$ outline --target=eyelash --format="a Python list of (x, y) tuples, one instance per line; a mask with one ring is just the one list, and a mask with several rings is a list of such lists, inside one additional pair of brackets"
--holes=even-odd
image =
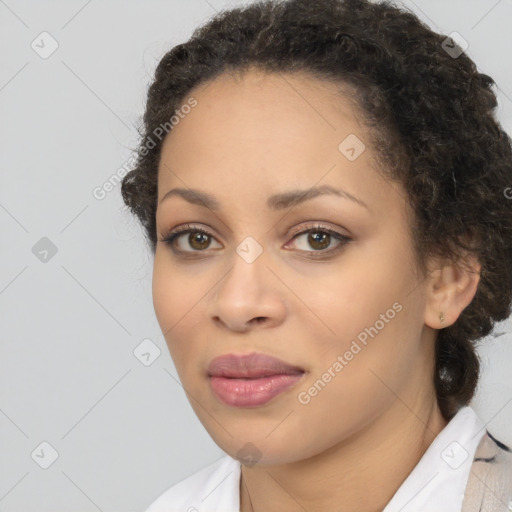
[[(326, 233), (332, 236), (340, 242), (334, 249), (330, 249), (313, 251), (301, 251), (311, 254), (313, 258), (320, 258), (328, 256), (332, 256), (340, 252), (352, 239), (338, 232), (319, 224), (307, 225), (303, 230), (296, 233), (292, 236), (292, 240), (294, 240), (301, 235), (312, 232), (321, 233)], [(193, 225), (186, 225), (188, 227), (172, 231), (164, 238), (161, 241), (170, 247), (174, 253), (181, 255), (186, 254), (182, 257), (195, 257), (186, 253), (197, 254), (208, 251), (206, 250), (201, 251), (182, 251), (174, 247), (174, 242), (179, 236), (190, 233), (201, 233), (209, 237), (214, 238), (212, 234), (200, 227), (196, 227)]]

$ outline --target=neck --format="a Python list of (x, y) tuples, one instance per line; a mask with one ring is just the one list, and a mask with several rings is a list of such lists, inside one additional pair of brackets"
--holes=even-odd
[(437, 435), (447, 424), (434, 397), (412, 410), (399, 400), (382, 415), (363, 429), (324, 452), (308, 459), (282, 465), (257, 465), (250, 467), (242, 466), (240, 485), (240, 512), (270, 512), (284, 510), (291, 512), (303, 512), (307, 510), (336, 510), (342, 512), (357, 510), (372, 512), (382, 511), (400, 486), (414, 468)]

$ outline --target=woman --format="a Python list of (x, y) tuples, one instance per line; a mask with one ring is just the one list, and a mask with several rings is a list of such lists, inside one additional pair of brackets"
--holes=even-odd
[(506, 191), (512, 180), (512, 143), (493, 115), (496, 104), (491, 78), (481, 73), (453, 39), (432, 32), (413, 15), (390, 5), (359, 0), (263, 2), (221, 13), (162, 58), (149, 91), (136, 167), (125, 177), (122, 187), (124, 201), (141, 221), (154, 255), (153, 298), (156, 315), (186, 394), (200, 421), (226, 456), (167, 490), (147, 511), (383, 511), (504, 511), (512, 508), (512, 455), (509, 448), (491, 435), (470, 406), (480, 371), (474, 343), (510, 314), (512, 279), (512, 204)]

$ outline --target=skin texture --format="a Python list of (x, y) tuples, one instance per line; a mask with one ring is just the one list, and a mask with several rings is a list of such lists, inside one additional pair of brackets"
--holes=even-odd
[[(269, 75), (253, 70), (239, 79), (225, 73), (190, 93), (199, 103), (166, 137), (159, 165), (157, 222), (158, 242), (154, 260), (153, 301), (158, 320), (180, 378), (194, 411), (215, 442), (235, 459), (252, 443), (258, 449), (258, 464), (242, 467), (241, 511), (342, 510), (382, 510), (446, 423), (437, 405), (433, 381), (435, 330), (452, 324), (474, 296), (479, 276), (445, 262), (433, 262), (429, 276), (418, 274), (407, 221), (411, 214), (401, 185), (384, 180), (377, 171), (367, 131), (353, 102), (332, 85), (303, 75)], [(306, 370), (303, 380), (261, 407), (237, 408), (224, 405), (210, 390), (206, 369), (212, 358), (226, 353), (245, 354), (262, 351)], [(297, 399), (299, 392), (308, 390), (348, 349), (361, 332), (375, 324), (397, 302), (402, 308), (379, 331), (327, 385), (305, 405)], [(323, 195), (278, 212), (266, 206), (268, 196), (293, 189), (307, 189), (321, 184), (343, 189), (366, 203), (367, 208), (337, 195)], [(192, 245), (186, 233), (173, 243), (192, 258), (177, 255), (162, 240), (171, 229), (191, 223), (207, 230), (212, 237)], [(222, 206), (217, 212), (172, 195), (160, 203), (165, 193), (174, 187), (198, 189), (213, 195)], [(328, 252), (343, 244), (333, 237), (322, 246), (309, 244), (307, 229), (316, 222), (351, 239), (339, 252)], [(353, 162), (338, 150), (339, 143), (354, 133), (367, 147)], [(264, 251), (253, 263), (247, 263), (235, 250), (248, 235), (255, 239)]]

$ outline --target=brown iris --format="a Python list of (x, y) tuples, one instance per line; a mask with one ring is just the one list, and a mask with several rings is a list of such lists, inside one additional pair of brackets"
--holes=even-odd
[[(324, 249), (329, 246), (330, 238), (331, 234), (319, 232), (316, 232), (310, 232), (308, 235), (308, 243), (316, 249)], [(318, 244), (322, 245), (319, 247), (316, 245)], [(324, 243), (327, 239), (327, 244)]]
[(197, 250), (206, 249), (210, 244), (209, 236), (207, 234), (199, 232), (195, 232), (189, 234), (188, 240), (190, 244), (190, 246)]

